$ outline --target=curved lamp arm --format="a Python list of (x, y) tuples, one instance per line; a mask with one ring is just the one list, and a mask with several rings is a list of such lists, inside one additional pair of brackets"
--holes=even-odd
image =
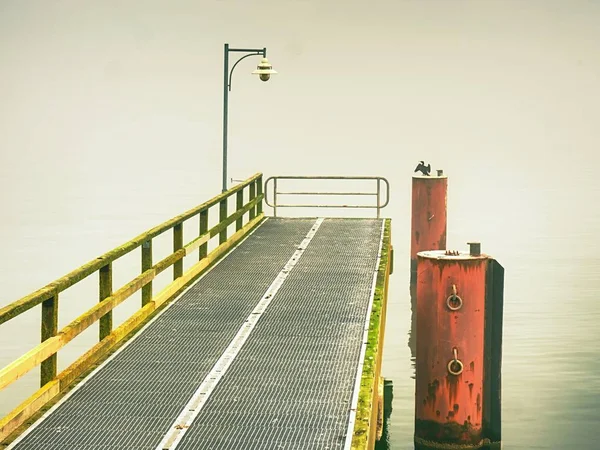
[(263, 52), (262, 51), (258, 51), (256, 52), (247, 54), (238, 59), (236, 62), (232, 67), (229, 74), (228, 83), (228, 90), (231, 91), (232, 79), (232, 75), (235, 68), (239, 62), (248, 57), (253, 56), (257, 56), (263, 54)]

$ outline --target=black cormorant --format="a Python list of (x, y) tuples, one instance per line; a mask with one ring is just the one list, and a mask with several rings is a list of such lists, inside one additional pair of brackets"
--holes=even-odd
[(430, 176), (431, 167), (429, 163), (427, 166), (424, 163), (424, 161), (420, 161), (420, 162), (414, 171), (414, 172), (421, 171), (424, 176)]

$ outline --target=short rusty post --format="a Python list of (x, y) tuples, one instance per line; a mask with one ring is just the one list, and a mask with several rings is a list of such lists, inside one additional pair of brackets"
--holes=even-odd
[[(236, 212), (241, 210), (243, 207), (243, 189), (237, 192), (236, 197)], [(236, 220), (236, 231), (242, 230), (241, 229), (243, 225), (243, 215)]]
[[(255, 183), (250, 183), (249, 188), (249, 202), (253, 201), (256, 197), (256, 187)], [(256, 207), (252, 207), (249, 212), (249, 220), (251, 220), (255, 218), (257, 209)]]
[(413, 176), (412, 183), (411, 254), (411, 281), (415, 281), (416, 273), (417, 253), (424, 251), (446, 249), (447, 213), (447, 177), (443, 175), (443, 171), (438, 171), (438, 176)]
[[(152, 268), (153, 264), (152, 245), (152, 240), (150, 239), (142, 244), (142, 254), (141, 269), (142, 273)], [(153, 289), (152, 280), (142, 287), (142, 306), (146, 305), (152, 301), (153, 293)]]
[[(257, 193), (259, 197), (263, 195), (263, 179), (262, 175), (260, 176), (259, 176), (256, 182), (256, 185)], [(256, 206), (256, 210), (257, 214), (258, 215), (262, 214), (263, 210), (263, 204), (262, 206), (263, 199), (259, 200)]]
[(500, 383), (503, 289), (503, 268), (491, 257), (474, 248), (476, 255), (467, 252), (433, 251), (418, 252), (419, 275), (416, 286), (416, 386), (415, 409), (415, 449), (479, 448), (485, 441), (497, 448), (500, 443)]
[[(99, 269), (99, 301), (101, 302), (112, 295), (113, 282), (112, 279), (112, 263), (109, 263)], [(99, 319), (99, 340), (102, 340), (112, 332), (113, 322), (112, 311), (109, 311)]]
[[(208, 230), (208, 209), (204, 209), (200, 212), (199, 223), (199, 232), (200, 236), (204, 235)], [(208, 243), (203, 243), (199, 248), (199, 260), (201, 260), (207, 256)]]
[[(220, 201), (220, 203), (219, 220), (220, 224), (224, 224), (226, 219), (227, 219), (227, 207), (228, 199), (226, 198)], [(219, 233), (219, 244), (223, 244), (227, 239), (227, 227), (223, 227), (225, 228)]]
[(469, 254), (472, 256), (479, 256), (481, 253), (481, 244), (477, 242), (469, 242), (468, 244), (470, 248), (469, 250)]
[[(173, 252), (177, 252), (179, 250), (183, 248), (183, 223), (179, 223), (173, 227)], [(183, 275), (183, 257), (174, 263), (173, 272), (173, 279), (175, 280)]]
[[(41, 329), (41, 342), (57, 335), (58, 329), (58, 294), (53, 296), (42, 302)], [(42, 362), (41, 364), (40, 387), (51, 381), (56, 377), (57, 371), (57, 354), (55, 353)]]

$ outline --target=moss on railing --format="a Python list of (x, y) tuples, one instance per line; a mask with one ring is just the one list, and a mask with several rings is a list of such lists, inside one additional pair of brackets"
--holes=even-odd
[[(70, 389), (71, 384), (83, 374), (88, 373), (93, 365), (107, 358), (112, 351), (144, 324), (152, 315), (180, 293), (262, 221), (264, 215), (255, 211), (262, 211), (263, 194), (256, 196), (255, 191), (262, 192), (262, 174), (258, 173), (227, 191), (202, 204), (159, 225), (84, 265), (35, 292), (0, 309), (0, 324), (5, 322), (42, 303), (42, 343), (35, 347), (7, 366), (0, 369), (0, 389), (6, 387), (35, 367), (41, 365), (41, 388), (0, 421), (0, 442), (11, 434), (16, 434), (25, 422)], [(100, 302), (59, 331), (58, 327), (58, 313), (59, 293), (96, 272), (99, 272)], [(99, 325), (100, 342), (90, 349), (69, 367), (57, 374), (56, 359), (57, 351), (97, 321)], [(126, 284), (113, 292), (112, 279), (112, 262), (141, 246), (142, 273)], [(141, 308), (120, 326), (112, 330), (112, 309), (139, 290), (143, 290)], [(173, 228), (173, 253), (152, 266), (152, 239)], [(155, 296), (152, 292), (152, 281), (159, 273), (173, 266), (173, 282)], [(199, 236), (184, 244), (183, 221), (199, 215), (200, 223)], [(208, 209), (219, 204), (220, 222), (208, 230)], [(182, 259), (197, 250), (199, 254), (199, 261), (184, 272)], [(227, 209), (227, 199), (235, 194), (236, 200), (236, 210), (229, 216)], [(207, 242), (219, 235), (219, 245), (207, 255)], [(227, 230), (230, 224), (236, 224), (236, 232), (228, 239)], [(247, 186), (250, 190), (247, 203), (243, 203), (243, 191)], [(242, 225), (246, 214), (248, 218), (247, 224)]]

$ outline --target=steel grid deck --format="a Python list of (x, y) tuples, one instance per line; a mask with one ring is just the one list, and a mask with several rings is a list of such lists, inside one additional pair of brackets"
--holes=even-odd
[[(259, 321), (194, 422), (178, 445), (177, 449), (342, 449), (347, 432), (351, 401), (383, 225), (380, 219), (327, 219), (323, 223)], [(15, 445), (14, 449), (155, 449), (180, 413), (313, 225), (315, 219), (277, 219), (271, 218), (197, 283)]]

